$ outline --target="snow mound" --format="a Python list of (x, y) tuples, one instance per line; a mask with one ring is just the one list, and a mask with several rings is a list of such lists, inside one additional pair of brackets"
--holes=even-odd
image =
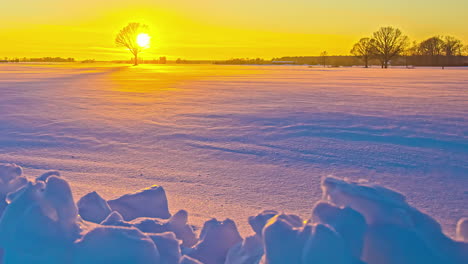
[(69, 261), (70, 253), (73, 247), (73, 242), (79, 237), (80, 229), (78, 223), (78, 217), (77, 209), (72, 197), (71, 190), (67, 182), (59, 177), (51, 176), (45, 183), (41, 181), (36, 183), (29, 182), (26, 186), (15, 192), (8, 195), (7, 200), (9, 203), (0, 221), (0, 247), (4, 249), (4, 263), (66, 263)]
[(96, 192), (90, 192), (81, 198), (77, 203), (80, 215), (84, 220), (96, 223), (100, 223), (111, 213), (111, 209), (105, 200)]
[(360, 258), (364, 241), (364, 237), (367, 227), (364, 217), (358, 212), (349, 207), (341, 208), (325, 202), (318, 202), (313, 210), (312, 217), (313, 222), (330, 226), (342, 237), (344, 242), (355, 258)]
[(467, 244), (454, 241), (444, 234), (439, 223), (431, 217), (409, 205), (402, 194), (378, 185), (361, 182), (354, 182), (328, 177), (322, 183), (324, 198), (338, 206), (349, 207), (362, 214), (368, 226), (364, 240), (362, 259), (370, 264), (375, 263), (462, 263), (468, 261), (468, 249)]
[(3, 214), (0, 219), (0, 255), (4, 264), (28, 263), (80, 263), (102, 264), (106, 263), (207, 264), (309, 264), (433, 264), (449, 264), (468, 263), (468, 218), (461, 219), (457, 226), (457, 241), (446, 236), (437, 221), (407, 203), (404, 196), (397, 192), (380, 186), (364, 182), (355, 182), (329, 177), (322, 181), (323, 199), (315, 204), (310, 219), (302, 219), (298, 216), (275, 211), (267, 210), (248, 218), (253, 234), (245, 238), (241, 237), (234, 222), (229, 219), (222, 221), (212, 219), (205, 222), (198, 238), (188, 221), (188, 211), (182, 210), (170, 216), (164, 188), (157, 186), (107, 202), (95, 192), (86, 195), (75, 205), (69, 183), (56, 172), (48, 172), (29, 182), (22, 174), (22, 168), (13, 164), (0, 165), (0, 175), (2, 200), (5, 205)]
[(179, 262), (181, 258), (180, 241), (176, 237), (174, 233), (170, 232), (164, 232), (166, 233), (154, 234), (147, 234), (152, 240), (157, 247), (160, 253), (160, 258), (161, 264), (175, 264)]
[(206, 264), (224, 263), (229, 249), (238, 243), (242, 241), (242, 237), (240, 235), (234, 222), (229, 219), (223, 221), (219, 221), (215, 219), (210, 220), (205, 222), (200, 235), (200, 241), (188, 255)]
[(182, 246), (187, 247), (191, 247), (195, 245), (198, 241), (198, 239), (192, 228), (188, 223), (188, 213), (184, 210), (180, 210), (169, 219), (152, 218), (144, 217), (140, 217), (130, 221), (125, 221), (119, 213), (115, 211), (110, 214), (105, 220), (100, 223), (103, 225), (122, 226), (129, 227), (133, 227), (137, 228), (141, 231), (147, 233), (156, 233), (173, 232), (177, 238), (182, 241)]
[(0, 217), (7, 206), (6, 199), (7, 194), (15, 191), (22, 187), (27, 183), (27, 179), (25, 177), (21, 177), (22, 173), (21, 167), (14, 164), (0, 164)]
[(127, 194), (114, 200), (109, 200), (108, 203), (110, 207), (113, 211), (118, 211), (122, 215), (125, 220), (132, 220), (139, 217), (149, 217), (166, 219), (170, 217), (167, 198), (164, 189), (159, 186), (155, 185), (148, 188), (132, 194)]
[(95, 228), (86, 234), (83, 238), (76, 242), (73, 263), (80, 264), (84, 263), (91, 264), (105, 264), (109, 263), (118, 264), (118, 263), (125, 264), (129, 263), (142, 264), (150, 264), (161, 263), (159, 252), (153, 241), (147, 236), (135, 228), (131, 228), (110, 226), (102, 226)]
[(468, 216), (467, 218), (463, 218), (458, 221), (457, 226), (457, 239), (459, 239), (461, 241), (467, 242), (468, 244)]
[(41, 181), (46, 182), (49, 177), (54, 176), (60, 177), (60, 173), (57, 171), (49, 171), (45, 173), (44, 173), (38, 177), (37, 176), (36, 181)]
[(306, 263), (325, 264), (329, 263), (340, 264), (351, 264), (356, 262), (353, 258), (349, 247), (341, 236), (331, 228), (325, 225), (319, 224), (312, 227), (312, 232), (304, 234), (309, 236), (306, 242), (305, 242), (302, 254), (302, 263)]
[(268, 221), (263, 230), (263, 235), (265, 252), (265, 256), (264, 256), (266, 263), (270, 264), (289, 263), (301, 263), (302, 252), (305, 240), (307, 237), (307, 229), (305, 229), (306, 233), (302, 228), (295, 227), (292, 223), (288, 221), (289, 219), (283, 215), (276, 215)]
[(262, 239), (257, 235), (253, 235), (245, 238), (242, 242), (238, 243), (230, 249), (227, 255), (226, 259), (225, 264), (255, 264), (259, 263), (264, 253), (264, 249)]

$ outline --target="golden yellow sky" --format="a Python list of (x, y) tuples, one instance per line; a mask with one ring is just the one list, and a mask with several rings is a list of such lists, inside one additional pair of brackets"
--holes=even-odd
[(55, 56), (102, 60), (129, 59), (131, 55), (121, 48), (114, 47), (115, 34), (129, 22), (141, 22), (150, 26), (152, 39), (151, 47), (140, 55), (144, 60), (166, 56), (170, 59), (182, 58), (189, 59), (227, 59), (237, 57), (256, 57), (269, 58), (283, 56), (316, 55), (325, 50), (330, 54), (348, 54), (353, 43), (361, 37), (369, 35), (380, 26), (392, 25), (400, 28), (413, 40), (418, 40), (435, 35), (453, 35), (468, 44), (468, 23), (466, 17), (468, 10), (468, 0), (454, 0), (439, 1), (427, 0), (414, 0), (409, 3), (405, 0), (382, 1), (314, 0), (196, 0), (81, 0), (77, 1), (55, 0), (0, 0), (0, 57), (30, 57)]

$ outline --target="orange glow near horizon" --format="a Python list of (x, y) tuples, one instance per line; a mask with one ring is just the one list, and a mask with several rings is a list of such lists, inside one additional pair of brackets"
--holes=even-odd
[(114, 0), (110, 6), (108, 1), (84, 0), (73, 4), (67, 1), (51, 0), (18, 0), (1, 3), (2, 15), (0, 19), (0, 39), (5, 40), (0, 42), (0, 57), (39, 57), (48, 56), (73, 57), (77, 59), (117, 60), (128, 59), (132, 56), (125, 50), (115, 46), (114, 41), (116, 33), (129, 22), (137, 22), (149, 25), (152, 45), (141, 54), (142, 59), (151, 59), (165, 56), (169, 59), (226, 59), (238, 57), (263, 58), (317, 55), (326, 50), (330, 54), (348, 55), (352, 44), (360, 38), (369, 35), (381, 26), (392, 25), (399, 28), (413, 40), (418, 40), (435, 35), (454, 35), (466, 44), (468, 40), (468, 26), (464, 18), (468, 5), (467, 1), (448, 0), (451, 4), (425, 0), (424, 5), (398, 0), (393, 1), (391, 8), (386, 5), (368, 0), (353, 3), (343, 0), (339, 0), (329, 3), (321, 0), (314, 2), (299, 0), (292, 0), (288, 2), (259, 0), (220, 1), (208, 0), (192, 1), (186, 0), (174, 1), (164, 0), (156, 2), (148, 0)]

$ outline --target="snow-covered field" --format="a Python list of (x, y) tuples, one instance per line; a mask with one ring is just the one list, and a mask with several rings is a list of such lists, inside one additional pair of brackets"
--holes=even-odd
[(303, 66), (214, 66), (210, 65), (178, 66), (165, 65), (132, 67), (106, 64), (36, 65), (0, 65), (0, 163), (9, 162), (22, 165), (25, 175), (34, 176), (51, 169), (58, 170), (71, 184), (76, 200), (94, 189), (107, 200), (155, 184), (163, 186), (167, 193), (171, 212), (186, 208), (190, 213), (190, 222), (200, 226), (211, 216), (234, 218), (242, 234), (251, 233), (246, 218), (264, 209), (274, 209), (309, 217), (314, 203), (321, 197), (320, 182), (326, 176), (347, 177), (354, 180), (365, 179), (397, 190), (406, 195), (410, 204), (428, 213), (440, 221), (446, 233), (454, 235), (456, 220), (468, 215), (468, 68), (369, 69), (353, 68), (310, 68)]

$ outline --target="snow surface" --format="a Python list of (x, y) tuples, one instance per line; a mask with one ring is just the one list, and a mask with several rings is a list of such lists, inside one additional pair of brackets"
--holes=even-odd
[(185, 208), (190, 213), (191, 222), (200, 228), (209, 217), (232, 218), (243, 235), (250, 234), (247, 218), (264, 209), (272, 209), (306, 217), (310, 215), (311, 205), (321, 197), (320, 182), (327, 175), (369, 180), (395, 189), (405, 194), (410, 204), (435, 217), (442, 225), (446, 233), (454, 236), (456, 223), (460, 218), (468, 216), (468, 68), (369, 69), (353, 68), (324, 69), (301, 66), (215, 66), (211, 65), (177, 66), (168, 65), (128, 67), (124, 65), (98, 64), (46, 65), (0, 64), (0, 162), (16, 163), (22, 166), (26, 175), (38, 175), (50, 169), (58, 170), (71, 185), (76, 200), (89, 192), (96, 191), (107, 201), (155, 184), (163, 186), (167, 193), (171, 214)]

